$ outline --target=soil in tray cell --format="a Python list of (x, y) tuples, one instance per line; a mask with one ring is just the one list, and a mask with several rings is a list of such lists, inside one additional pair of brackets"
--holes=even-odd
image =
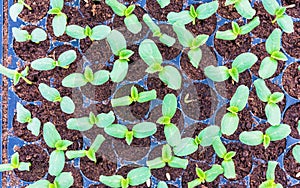
[(107, 5), (106, 5), (105, 1), (99, 1), (87, 0), (83, 0), (81, 1), (80, 2), (80, 10), (82, 13), (84, 18), (90, 20), (92, 20), (96, 22), (103, 22), (108, 20), (112, 18), (113, 16), (113, 12), (109, 6)]
[(177, 91), (167, 87), (167, 85), (160, 80), (156, 75), (148, 75), (147, 82), (148, 83), (146, 83), (149, 90), (155, 89), (157, 93), (157, 98), (163, 100), (164, 96), (168, 94), (174, 94), (176, 97), (178, 94), (178, 92)]
[(300, 107), (300, 103), (297, 103), (289, 107), (286, 111), (284, 115), (283, 123), (290, 125), (292, 131), (291, 132), (291, 136), (294, 138), (299, 139), (300, 137), (300, 135), (297, 129), (298, 127), (298, 121), (300, 121), (299, 117)]
[(173, 12), (179, 12), (181, 11), (184, 4), (186, 0), (177, 0), (171, 1), (169, 5), (163, 8), (161, 8), (159, 4), (154, 0), (148, 0), (150, 1), (146, 1), (146, 9), (151, 16), (160, 21), (167, 21), (167, 17), (168, 13)]
[(225, 4), (226, 0), (219, 0), (219, 7), (217, 13), (221, 16), (226, 19), (232, 20), (237, 19), (241, 17), (237, 11), (234, 7), (233, 5), (225, 6)]
[(300, 65), (300, 63), (293, 63), (284, 71), (282, 81), (283, 86), (286, 92), (291, 96), (295, 98), (300, 100), (300, 71), (298, 68)]
[(285, 154), (284, 159), (284, 168), (288, 174), (292, 177), (297, 179), (300, 180), (300, 177), (297, 175), (300, 171), (300, 165), (295, 159), (292, 152), (293, 152), (294, 147), (300, 144), (295, 144), (297, 145), (292, 146), (290, 150)]
[(285, 51), (291, 56), (295, 58), (300, 59), (300, 36), (299, 38), (300, 32), (300, 22), (294, 22), (294, 30), (296, 30), (292, 33), (291, 34), (283, 33), (282, 38), (282, 46)]
[[(28, 10), (30, 9), (24, 7), (22, 11), (19, 16), (21, 19), (27, 22), (35, 23), (37, 22), (45, 16), (46, 16), (47, 13), (49, 9), (50, 4), (50, 0), (25, 0), (24, 2), (32, 8), (32, 10)], [(16, 0), (15, 2), (17, 2)]]
[(300, 1), (298, 0), (282, 0), (283, 7), (284, 6), (288, 6), (293, 5), (291, 6), (295, 5), (294, 7), (288, 8), (287, 7), (286, 13), (291, 16), (295, 18), (300, 18)]

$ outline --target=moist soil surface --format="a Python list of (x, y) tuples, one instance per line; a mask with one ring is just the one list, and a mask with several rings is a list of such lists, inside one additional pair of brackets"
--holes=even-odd
[(287, 67), (287, 68), (284, 72), (282, 80), (282, 84), (286, 92), (291, 96), (295, 98), (300, 100), (300, 92), (299, 94), (300, 88), (300, 72), (298, 69), (298, 68), (300, 65), (300, 63), (294, 63)]
[(219, 7), (217, 13), (221, 16), (226, 19), (232, 20), (237, 19), (241, 17), (234, 7), (233, 5), (225, 6), (225, 4), (226, 0), (219, 0)]
[(161, 81), (158, 77), (155, 77), (151, 75), (149, 75), (147, 79), (147, 83), (146, 83), (149, 90), (155, 89), (157, 93), (157, 98), (163, 100), (164, 96), (168, 94), (174, 94), (176, 97), (178, 94), (179, 93), (175, 90), (168, 88), (166, 84)]
[(298, 144), (297, 144), (292, 147), (291, 148), (285, 155), (284, 160), (284, 168), (289, 175), (296, 179), (300, 180), (300, 177), (297, 177), (297, 175), (300, 171), (300, 164), (298, 163), (297, 162), (294, 157), (292, 153), (293, 149), (296, 145), (300, 145)]
[(287, 14), (295, 18), (300, 18), (300, 1), (298, 0), (282, 0), (283, 7), (284, 6), (295, 5), (295, 7), (291, 8), (287, 8), (286, 11)]
[[(50, 1), (48, 0), (25, 0), (24, 2), (32, 8), (32, 10), (27, 9), (25, 6), (22, 11), (19, 15), (20, 18), (26, 22), (35, 23), (37, 22), (44, 17), (45, 17), (49, 9), (50, 3)], [(17, 2), (16, 0), (15, 2)]]
[(290, 125), (291, 129), (292, 130), (290, 135), (294, 138), (299, 139), (300, 139), (300, 136), (297, 129), (298, 125), (299, 118), (299, 114), (294, 112), (299, 112), (300, 110), (300, 103), (297, 103), (289, 107), (286, 111), (284, 115), (283, 123)]
[(283, 32), (282, 39), (282, 46), (285, 51), (291, 56), (295, 58), (300, 59), (300, 36), (299, 38), (300, 32), (300, 24), (299, 22), (295, 22), (294, 25), (294, 32), (290, 34), (284, 33)]
[(179, 12), (182, 10), (183, 4), (184, 4), (186, 0), (178, 0), (170, 1), (170, 4), (164, 8), (161, 8), (157, 1), (152, 1), (152, 0), (146, 2), (146, 10), (148, 10), (149, 14), (156, 19), (160, 21), (167, 21), (167, 17), (168, 13), (173, 12)]
[(84, 18), (88, 20), (92, 20), (95, 22), (103, 22), (108, 20), (112, 18), (114, 13), (108, 5), (106, 5), (105, 1), (100, 1), (86, 0), (82, 0), (84, 1), (80, 1), (80, 10), (82, 13)]

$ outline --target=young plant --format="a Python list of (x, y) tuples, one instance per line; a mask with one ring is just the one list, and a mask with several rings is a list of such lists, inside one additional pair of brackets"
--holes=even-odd
[(242, 85), (238, 87), (235, 93), (230, 101), (230, 107), (226, 109), (229, 111), (229, 112), (224, 115), (221, 122), (221, 130), (222, 134), (229, 135), (227, 136), (234, 134), (235, 131), (237, 130), (239, 122), (238, 112), (242, 111), (245, 107), (247, 103), (249, 95), (249, 89), (247, 86), (243, 85)]
[(100, 70), (94, 73), (93, 72), (93, 71), (88, 65), (85, 69), (84, 73), (73, 73), (69, 75), (62, 80), (62, 85), (65, 87), (73, 88), (85, 86), (88, 82), (89, 83), (95, 86), (103, 85), (105, 83), (109, 80), (109, 75), (110, 75), (109, 71), (105, 70)]
[(252, 8), (250, 3), (249, 0), (226, 0), (225, 5), (226, 6), (230, 5), (234, 5), (234, 6), (239, 14), (243, 17), (247, 19), (252, 19), (253, 17), (256, 13), (256, 11)]
[(57, 38), (58, 37), (62, 36), (65, 32), (67, 24), (67, 15), (64, 13), (62, 11), (64, 4), (64, 0), (50, 0), (51, 9), (48, 12), (48, 14), (52, 14), (55, 15), (52, 21), (52, 25), (54, 34)]
[(73, 50), (69, 50), (65, 52), (61, 53), (57, 60), (55, 60), (51, 58), (42, 58), (35, 60), (31, 63), (31, 66), (33, 69), (43, 71), (52, 70), (57, 67), (65, 68), (65, 69), (69, 67), (69, 65), (75, 61), (77, 57), (76, 52)]
[(158, 71), (160, 80), (165, 83), (168, 87), (172, 89), (177, 90), (181, 88), (182, 80), (180, 73), (175, 67), (171, 66), (162, 66), (163, 60), (160, 52), (158, 48), (155, 43), (151, 40), (150, 39), (146, 39), (140, 44), (139, 49), (139, 54), (140, 56), (143, 60), (149, 67), (147, 68), (146, 72), (151, 74), (156, 73), (157, 73)]
[(247, 52), (242, 54), (241, 54), (235, 58), (235, 59), (232, 63), (232, 67), (233, 68), (229, 69), (225, 66), (220, 66), (216, 67), (212, 65), (209, 66), (204, 69), (204, 72), (207, 77), (213, 81), (217, 82), (221, 82), (226, 80), (230, 78), (231, 77), (235, 82), (239, 82), (239, 74), (242, 73), (253, 66), (257, 61), (258, 60), (257, 56), (252, 53)]
[(300, 145), (296, 145), (293, 149), (292, 153), (294, 158), (295, 158), (296, 162), (299, 163), (300, 163)]
[(172, 155), (172, 150), (170, 145), (167, 144), (163, 146), (162, 151), (162, 156), (152, 160), (146, 162), (148, 167), (151, 169), (159, 169), (164, 167), (167, 165), (170, 167), (175, 168), (179, 168), (186, 169), (188, 164), (188, 160), (186, 159), (182, 159)]
[(202, 184), (206, 182), (213, 182), (219, 175), (223, 174), (223, 170), (222, 166), (214, 164), (209, 170), (205, 171), (197, 167), (196, 168), (195, 170), (198, 177), (198, 178), (190, 182), (188, 182), (188, 188), (192, 188), (197, 187)]
[(208, 18), (213, 15), (217, 11), (218, 7), (219, 6), (218, 1), (212, 1), (214, 2), (206, 3), (199, 5), (197, 9), (192, 5), (190, 6), (190, 10), (185, 10), (178, 13), (174, 12), (170, 12), (167, 17), (168, 18), (168, 22), (172, 24), (172, 25), (175, 23), (179, 23), (185, 25), (191, 23), (192, 21), (194, 26), (196, 23), (196, 19), (203, 20), (207, 19)]
[(266, 148), (268, 147), (271, 141), (274, 141), (281, 140), (287, 137), (291, 132), (290, 126), (285, 124), (279, 124), (281, 125), (273, 126), (269, 127), (265, 132), (265, 135), (263, 132), (259, 131), (245, 131), (240, 134), (239, 138), (241, 142), (247, 145), (252, 146), (256, 146), (262, 144)]
[(170, 0), (156, 0), (158, 4), (159, 4), (162, 9), (169, 5), (170, 4)]
[(66, 155), (68, 159), (81, 158), (86, 156), (87, 157), (92, 161), (96, 163), (97, 161), (96, 156), (96, 152), (98, 151), (105, 139), (101, 134), (98, 134), (94, 141), (88, 150), (74, 150), (68, 151), (67, 150)]
[(17, 42), (25, 42), (30, 41), (35, 43), (38, 44), (41, 42), (46, 40), (47, 38), (47, 34), (43, 29), (39, 28), (34, 29), (29, 35), (28, 31), (24, 30), (14, 27), (12, 29), (12, 33), (14, 37)]
[(90, 28), (88, 25), (84, 28), (80, 26), (76, 25), (70, 25), (66, 27), (66, 34), (73, 38), (78, 39), (84, 39), (88, 36), (91, 41), (98, 40), (102, 40), (106, 38), (109, 34), (111, 31), (110, 27), (103, 25), (95, 26), (94, 28)]
[(232, 26), (232, 28), (231, 30), (221, 31), (217, 31), (216, 33), (216, 37), (217, 39), (226, 40), (235, 40), (240, 35), (245, 35), (252, 31), (255, 28), (260, 25), (260, 21), (259, 17), (255, 17), (253, 20), (243, 26), (240, 27), (235, 21), (231, 22)]
[(280, 47), (281, 37), (282, 33), (280, 29), (274, 29), (266, 41), (265, 46), (267, 51), (270, 55), (270, 57), (266, 57), (262, 60), (259, 71), (259, 76), (264, 79), (267, 79), (274, 75), (277, 69), (279, 60), (283, 61), (287, 61), (288, 59), (284, 53), (280, 52)]
[(33, 119), (30, 111), (25, 108), (18, 102), (17, 105), (17, 121), (21, 123), (27, 123), (27, 129), (30, 130), (33, 135), (38, 136), (40, 132), (41, 123), (39, 119), (35, 117)]
[(115, 14), (121, 17), (125, 17), (124, 22), (127, 28), (131, 33), (135, 34), (139, 33), (142, 29), (142, 25), (139, 21), (136, 15), (134, 14), (133, 13), (135, 9), (135, 5), (131, 5), (127, 7), (121, 3), (116, 0), (105, 0), (105, 3), (109, 6), (111, 7)]
[(189, 59), (191, 64), (196, 68), (200, 67), (199, 66), (199, 64), (202, 58), (202, 51), (200, 48), (200, 46), (204, 45), (210, 36), (203, 34), (199, 35), (196, 37), (194, 37), (192, 33), (186, 29), (183, 25), (175, 24), (174, 23), (173, 28), (174, 30), (177, 35), (179, 41), (184, 47), (189, 49), (188, 54)]
[(151, 177), (151, 173), (149, 168), (145, 167), (141, 167), (132, 170), (128, 173), (126, 178), (123, 178), (123, 177), (119, 175), (107, 176), (101, 175), (99, 181), (100, 179), (100, 182), (107, 186), (117, 188), (121, 187), (122, 188), (127, 188), (130, 186), (136, 186), (140, 185), (144, 183)]
[(214, 150), (219, 158), (223, 159), (223, 161), (221, 165), (224, 170), (224, 176), (228, 179), (232, 179), (236, 178), (236, 175), (234, 162), (232, 158), (236, 155), (236, 152), (231, 151), (229, 152), (228, 153), (220, 138), (216, 138), (218, 139), (215, 139), (212, 145), (214, 149)]
[(54, 181), (55, 182), (51, 183), (47, 180), (40, 180), (28, 186), (27, 188), (68, 188), (72, 186), (74, 182), (74, 179), (71, 172), (62, 172), (62, 173), (55, 177)]
[(281, 121), (281, 112), (279, 106), (276, 104), (278, 103), (284, 99), (284, 94), (280, 92), (276, 92), (272, 93), (266, 85), (265, 81), (261, 79), (256, 79), (258, 80), (254, 81), (254, 85), (256, 89), (256, 92), (258, 97), (262, 102), (266, 102), (267, 104), (265, 108), (265, 112), (267, 119), (268, 122), (272, 125), (279, 125)]
[(49, 163), (49, 167), (48, 171), (50, 175), (54, 176), (58, 176), (62, 171), (64, 167), (65, 163), (65, 152), (69, 146), (73, 144), (73, 142), (66, 140), (62, 140), (60, 135), (53, 124), (49, 122), (45, 124), (44, 123), (43, 132), (43, 137), (45, 142), (50, 148), (54, 148), (55, 150), (51, 152), (50, 157)]
[(13, 171), (11, 170), (18, 169), (20, 171), (29, 171), (30, 169), (31, 163), (25, 162), (20, 162), (19, 159), (19, 153), (14, 153), (11, 157), (11, 163), (9, 164), (0, 164), (0, 172), (9, 171)]
[(32, 9), (29, 5), (24, 2), (24, 0), (18, 0), (16, 3), (11, 6), (9, 10), (9, 14), (11, 18), (14, 22), (16, 22), (19, 15), (23, 10), (25, 6), (28, 10), (32, 10)]
[(8, 68), (7, 68), (0, 64), (0, 74), (4, 75), (10, 79), (14, 80), (13, 81), (13, 84), (16, 85), (19, 83), (20, 79), (23, 79), (27, 84), (31, 85), (32, 83), (31, 81), (26, 78), (26, 76), (28, 76), (29, 67), (26, 67), (23, 71), (19, 72), (16, 70), (12, 70)]
[(274, 25), (277, 21), (277, 23), (283, 31), (287, 33), (291, 33), (294, 32), (294, 27), (292, 18), (286, 14), (286, 9), (290, 7), (284, 7), (280, 6), (276, 0), (262, 0), (262, 5), (263, 3), (264, 8), (270, 15), (275, 16), (275, 18), (272, 22)]
[(112, 107), (124, 106), (128, 106), (136, 102), (140, 103), (144, 103), (153, 100), (155, 100), (157, 96), (156, 94), (156, 90), (146, 91), (139, 93), (137, 88), (134, 86), (132, 86), (131, 89), (131, 94), (130, 96), (126, 96), (119, 98), (115, 98), (111, 100)]
[(175, 44), (176, 40), (176, 39), (166, 34), (162, 33), (161, 32), (160, 28), (159, 28), (148, 14), (144, 14), (143, 17), (143, 19), (146, 24), (149, 28), (153, 34), (154, 37), (158, 37), (160, 41), (161, 42), (169, 47), (173, 46)]
[(283, 186), (279, 183), (275, 183), (275, 170), (278, 163), (279, 162), (273, 161), (268, 161), (268, 165), (266, 174), (266, 178), (267, 180), (260, 185), (259, 188), (283, 188)]
[(43, 83), (41, 83), (38, 88), (42, 96), (47, 100), (51, 102), (58, 102), (60, 103), (60, 107), (62, 111), (68, 114), (72, 114), (73, 113), (75, 109), (75, 105), (71, 98), (67, 96), (61, 97), (61, 96), (57, 89), (49, 87), (49, 86)]

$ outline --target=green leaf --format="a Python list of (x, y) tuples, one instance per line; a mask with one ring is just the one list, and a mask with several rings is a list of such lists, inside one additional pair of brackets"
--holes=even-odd
[(107, 35), (107, 40), (114, 55), (118, 56), (120, 51), (124, 50), (125, 48), (126, 50), (126, 41), (124, 37), (120, 32), (116, 30), (112, 30), (108, 36)]
[(232, 67), (234, 67), (239, 71), (237, 72), (241, 73), (252, 67), (257, 61), (258, 59), (256, 55), (252, 53), (246, 52), (247, 53), (243, 53), (236, 57), (232, 64)]
[(41, 123), (39, 119), (37, 118), (33, 118), (31, 122), (29, 124), (28, 122), (27, 129), (30, 130), (33, 135), (38, 136), (40, 132)]
[(160, 38), (159, 37), (160, 42), (168, 46), (169, 47), (173, 46), (175, 44), (176, 40), (176, 39), (166, 34), (162, 34)]
[(190, 138), (189, 137), (182, 139), (174, 148), (174, 154), (177, 156), (186, 156), (191, 154), (197, 151), (198, 147), (198, 146), (195, 142), (193, 138)]
[(62, 14), (61, 9), (57, 8), (53, 8), (49, 10), (48, 13), (48, 14), (57, 15), (61, 14), (61, 12)]
[(181, 88), (182, 81), (182, 77), (179, 71), (175, 67), (171, 66), (165, 66), (163, 70), (163, 71), (160, 72), (159, 75), (160, 80), (165, 83), (168, 87), (169, 88), (174, 89), (172, 90), (177, 90)]
[(91, 40), (102, 40), (106, 38), (107, 38), (107, 37), (110, 33), (111, 32), (111, 28), (109, 26), (103, 25), (98, 25), (100, 26), (95, 26), (92, 30), (92, 35), (90, 37)]
[(151, 122), (144, 122), (137, 124), (132, 128), (133, 134), (134, 137), (137, 138), (144, 138), (148, 137), (152, 135), (157, 131), (156, 124)]
[(98, 122), (96, 123), (99, 128), (104, 128), (110, 125), (115, 121), (115, 117), (113, 111), (108, 112), (110, 113), (102, 113), (98, 115), (97, 116)]
[(281, 120), (281, 112), (279, 106), (276, 104), (268, 103), (265, 108), (265, 112), (267, 119), (268, 122), (272, 125), (279, 125)]
[(177, 99), (175, 95), (173, 94), (168, 94), (164, 97), (162, 105), (162, 113), (163, 115), (171, 118), (175, 115), (177, 108)]
[(285, 138), (291, 133), (291, 129), (289, 125), (285, 124), (279, 124), (281, 125), (273, 126), (269, 127), (266, 131), (266, 135), (268, 135), (269, 136), (271, 141), (276, 141), (281, 140)]
[(278, 163), (279, 162), (273, 161), (268, 161), (268, 166), (266, 174), (266, 179), (269, 180), (275, 180), (275, 170)]
[(156, 158), (152, 160), (146, 162), (147, 166), (151, 169), (158, 169), (162, 168), (166, 166), (166, 164), (162, 159), (161, 157), (157, 158)]
[(118, 83), (124, 80), (127, 74), (128, 70), (128, 62), (125, 60), (116, 60), (114, 63), (113, 69), (110, 74), (111, 80), (116, 83)]
[(58, 37), (63, 35), (66, 29), (67, 21), (67, 16), (64, 14), (58, 14), (60, 15), (56, 15), (53, 19), (52, 21), (53, 31), (55, 36)]
[(220, 128), (217, 126), (208, 126), (199, 133), (198, 137), (201, 142), (200, 145), (204, 147), (206, 147), (212, 145), (215, 140), (215, 139), (219, 139), (220, 133)]
[(87, 117), (84, 117), (80, 118), (72, 118), (67, 121), (67, 128), (71, 130), (86, 131), (92, 128), (93, 126), (93, 124), (91, 124), (89, 118)]
[(171, 161), (169, 163), (168, 161), (168, 166), (169, 166), (173, 168), (177, 168), (186, 169), (188, 164), (188, 159), (183, 159), (176, 157), (172, 157)]
[(21, 171), (30, 171), (30, 169), (31, 163), (24, 162), (20, 162), (19, 165), (18, 170)]
[(94, 162), (96, 163), (97, 161), (95, 152), (92, 150), (88, 150), (87, 152), (86, 150), (86, 155), (88, 158), (89, 159)]
[(196, 48), (196, 49), (191, 50), (188, 52), (188, 56), (191, 64), (196, 68), (198, 68), (202, 58), (202, 52), (200, 48)]
[(43, 127), (43, 136), (44, 140), (49, 147), (54, 148), (55, 148), (55, 145), (57, 141), (61, 140), (61, 136), (60, 135), (53, 124), (49, 122), (47, 123), (45, 123)]
[(272, 53), (271, 56), (272, 58), (276, 60), (287, 61), (288, 59), (285, 54), (279, 51), (276, 51)]
[(105, 0), (105, 2), (107, 5), (111, 7), (115, 14), (117, 14), (119, 16), (123, 16), (125, 15), (125, 11), (127, 8), (126, 6), (121, 3), (120, 3), (116, 0)]
[(268, 135), (264, 135), (263, 138), (263, 145), (266, 150), (269, 146), (271, 141), (269, 136)]
[(274, 59), (270, 57), (266, 57), (262, 60), (259, 70), (259, 76), (263, 79), (267, 79), (271, 77), (275, 74), (276, 71), (278, 66), (278, 62)]
[(233, 160), (229, 160), (231, 161), (224, 161), (222, 162), (222, 166), (224, 170), (224, 176), (228, 179), (232, 179), (236, 178), (235, 167)]
[(68, 151), (67, 150), (66, 155), (68, 159), (72, 159), (84, 157), (86, 156), (86, 151), (84, 150), (70, 150), (72, 151)]
[(206, 178), (206, 182), (213, 182), (219, 175), (223, 174), (223, 169), (221, 165), (217, 165), (215, 163), (210, 169), (205, 172)]
[(252, 19), (253, 17), (256, 13), (256, 12), (251, 6), (250, 2), (247, 0), (241, 0), (236, 2), (234, 7), (235, 7), (239, 14), (243, 17), (247, 19)]
[(51, 58), (41, 58), (36, 60), (35, 59), (32, 63), (31, 61), (31, 66), (33, 69), (42, 71), (51, 70), (55, 68), (56, 67), (55, 60), (54, 60)]
[(67, 114), (71, 114), (74, 113), (75, 109), (75, 105), (71, 98), (67, 96), (66, 96), (62, 98), (60, 105), (61, 110)]
[(300, 163), (300, 145), (296, 145), (293, 149), (292, 154), (293, 152), (293, 156), (298, 163)]
[(128, 6), (125, 11), (124, 13), (126, 18), (127, 17), (131, 15), (135, 9), (136, 6), (133, 4), (129, 6)]
[(267, 102), (272, 103), (274, 104), (279, 102), (283, 100), (284, 98), (284, 94), (280, 92), (274, 92), (274, 93), (270, 95), (269, 100), (269, 101)]
[(61, 10), (62, 10), (62, 9), (64, 5), (64, 0), (50, 0), (50, 4), (52, 8), (57, 8)]
[(254, 81), (254, 85), (256, 90), (257, 95), (261, 101), (266, 102), (268, 102), (269, 97), (271, 94), (271, 92), (266, 85), (265, 81), (261, 79), (258, 79)]
[(159, 27), (160, 26), (157, 26), (150, 16), (148, 14), (144, 14), (143, 16), (143, 20), (147, 26), (148, 26), (152, 33), (160, 33), (161, 31)]
[(226, 113), (223, 117), (221, 123), (221, 130), (222, 134), (228, 135), (229, 136), (233, 134), (237, 130), (239, 122), (239, 118), (236, 114), (230, 113)]
[(19, 15), (22, 11), (24, 7), (24, 5), (19, 3), (16, 3), (12, 5), (9, 9), (9, 14), (11, 18), (14, 22), (16, 22)]
[(84, 32), (84, 28), (80, 26), (76, 25), (68, 25), (66, 28), (66, 34), (71, 37), (77, 39), (83, 39), (87, 37)]
[(287, 15), (283, 15), (283, 16), (277, 19), (277, 22), (281, 29), (286, 33), (290, 33), (294, 32), (294, 28), (293, 21), (291, 17)]
[(86, 68), (85, 66), (84, 76), (85, 78), (88, 82), (92, 82), (94, 80), (94, 76), (93, 71), (88, 65)]
[(128, 50), (126, 49), (119, 52), (119, 58), (120, 60), (124, 60), (129, 61), (129, 58), (135, 53), (131, 50)]
[(216, 67), (212, 65), (209, 66), (204, 69), (204, 72), (206, 76), (207, 77), (213, 81), (217, 82), (221, 82), (227, 80), (230, 76), (228, 72), (228, 68), (224, 66), (220, 66)]
[(31, 34), (31, 38), (32, 36), (31, 41), (37, 43), (38, 43), (42, 41), (45, 41), (47, 38), (47, 34), (44, 30), (40, 28), (37, 28), (33, 30)]
[(104, 130), (107, 134), (116, 138), (121, 138), (119, 139), (125, 138), (126, 132), (129, 130), (126, 127), (126, 126), (118, 124), (114, 124), (110, 125), (104, 128)]
[(159, 118), (156, 122), (156, 123), (164, 125), (167, 125), (171, 123), (171, 118), (170, 118), (166, 116), (163, 116)]
[(269, 14), (274, 15), (275, 15), (277, 9), (280, 8), (280, 7), (277, 1), (275, 0), (262, 0), (262, 5), (263, 3), (264, 8)]
[(230, 102), (230, 106), (233, 106), (238, 108), (238, 111), (242, 111), (245, 107), (247, 103), (249, 95), (249, 88), (247, 86), (243, 85), (242, 85), (238, 87), (235, 93), (231, 99)]
[(129, 96), (124, 96), (124, 97), (112, 99), (111, 101), (112, 107), (125, 106), (129, 106), (133, 102)]
[(1, 64), (0, 65), (0, 74), (2, 74), (11, 79), (14, 79), (15, 74), (19, 74), (18, 73), (16, 70), (12, 70), (5, 67)]
[(55, 145), (56, 150), (63, 151), (67, 150), (68, 147), (73, 144), (73, 142), (66, 140), (60, 140), (56, 142)]
[(176, 23), (177, 24), (185, 25), (193, 21), (194, 19), (195, 18), (191, 17), (190, 12), (185, 10), (182, 11), (177, 13), (178, 12), (172, 12), (168, 13), (167, 18), (169, 23), (173, 25)]
[(173, 29), (175, 32), (181, 45), (183, 45), (185, 47), (191, 47), (189, 48), (193, 47), (194, 37), (192, 33), (186, 29), (184, 25), (178, 24), (174, 24), (173, 27)]
[(24, 42), (28, 41), (30, 36), (28, 32), (26, 30), (22, 30), (18, 28), (13, 27), (12, 29), (12, 33), (14, 37), (17, 42)]
[(217, 39), (226, 40), (234, 40), (238, 37), (237, 36), (232, 30), (228, 30), (224, 31), (217, 31), (216, 33), (216, 37)]
[(203, 183), (199, 178), (196, 179), (190, 182), (188, 182), (188, 188), (192, 188), (197, 187)]
[(101, 146), (102, 144), (105, 140), (104, 136), (100, 134), (99, 133), (90, 147), (90, 150), (94, 150), (92, 151), (97, 152)]
[(239, 25), (234, 21), (232, 23), (231, 21), (232, 29), (233, 33), (237, 35), (241, 33), (241, 29)]
[(47, 180), (41, 180), (37, 181), (32, 184), (26, 187), (29, 188), (48, 188), (50, 184), (51, 183)]
[(75, 61), (77, 57), (76, 52), (73, 50), (69, 50), (67, 51), (62, 53), (58, 58), (59, 66), (61, 67), (65, 67), (69, 65)]
[(153, 100), (155, 100), (157, 98), (156, 91), (157, 90), (152, 89), (154, 90), (148, 91), (146, 91), (139, 93), (137, 102), (142, 103), (147, 102)]
[(62, 171), (64, 167), (65, 161), (65, 155), (63, 151), (54, 150), (50, 155), (49, 163), (49, 167), (48, 171), (50, 175), (54, 176), (58, 176)]
[(270, 54), (271, 54), (276, 51), (279, 51), (280, 50), (280, 46), (281, 38), (282, 33), (280, 29), (276, 28), (277, 29), (274, 29), (272, 33), (271, 33), (266, 41), (265, 45), (266, 47), (267, 52)]
[(91, 84), (96, 86), (101, 85), (105, 83), (109, 80), (110, 73), (108, 71), (104, 70), (99, 70), (101, 71), (97, 71), (93, 76), (94, 76), (93, 82), (92, 80)]
[(129, 178), (129, 183), (131, 186), (135, 186), (140, 185), (144, 183), (151, 177), (151, 173), (149, 168), (145, 167), (139, 167), (141, 168), (137, 168), (132, 170), (127, 174), (127, 178)]
[(121, 187), (121, 181), (123, 178), (123, 177), (119, 175), (109, 176), (105, 176), (101, 175), (99, 181), (100, 179), (100, 182), (108, 186), (113, 187)]
[(199, 5), (196, 11), (198, 16), (197, 17), (198, 19), (203, 20), (207, 19), (208, 18), (213, 15), (217, 11), (218, 7), (219, 6), (218, 1), (212, 1), (214, 2), (206, 3)]
[(157, 188), (168, 188), (167, 184), (165, 182), (161, 181), (160, 181), (157, 186)]
[(233, 68), (228, 70), (229, 75), (231, 76), (234, 81), (238, 83), (239, 81), (239, 73), (237, 68), (233, 67)]
[(20, 163), (19, 158), (19, 153), (17, 152), (13, 154), (11, 158), (11, 164), (14, 168), (18, 168)]
[(162, 160), (165, 162), (169, 162), (172, 158), (172, 150), (170, 146), (171, 145), (165, 144), (167, 145), (163, 145), (162, 150)]
[(68, 188), (72, 186), (74, 182), (74, 179), (71, 172), (62, 172), (61, 174), (56, 177), (54, 181), (57, 182), (58, 187), (64, 188)]
[(127, 28), (131, 33), (135, 34), (139, 33), (142, 29), (142, 25), (139, 21), (136, 15), (135, 14), (131, 14), (131, 15), (125, 18), (124, 21), (125, 24)]
[(10, 164), (0, 164), (0, 172), (9, 171), (13, 170), (15, 168)]
[(210, 36), (203, 34), (198, 35), (195, 39), (194, 39), (192, 44), (193, 48), (197, 48), (205, 44), (207, 41), (209, 37)]
[(29, 110), (28, 110), (22, 105), (18, 102), (17, 105), (17, 121), (21, 123), (28, 123), (32, 118), (31, 119), (31, 114)]
[(220, 138), (218, 138), (214, 140), (212, 145), (214, 149), (214, 150), (218, 156), (219, 158), (223, 158), (227, 152), (226, 148), (225, 147)]
[(181, 137), (179, 129), (175, 126), (177, 125), (171, 124), (169, 124), (164, 126), (164, 131), (167, 143), (172, 146), (174, 146), (178, 145), (181, 140)]
[(241, 30), (240, 34), (243, 35), (244, 35), (250, 32), (255, 28), (260, 25), (260, 20), (258, 16), (256, 17), (247, 24), (246, 24), (243, 26), (241, 26)]
[(151, 40), (150, 39), (146, 39), (140, 44), (139, 49), (139, 54), (140, 56), (147, 65), (151, 66), (153, 64), (157, 63), (161, 64), (163, 61), (161, 54), (158, 48), (155, 43)]
[(81, 87), (87, 84), (87, 80), (85, 78), (83, 74), (79, 73), (73, 73), (69, 75), (62, 80), (62, 84), (65, 88), (66, 87), (72, 88)]
[(251, 146), (255, 146), (259, 145), (263, 143), (263, 133), (260, 131), (245, 131), (243, 132), (239, 135), (239, 137), (240, 141), (245, 144)]
[(157, 0), (157, 1), (161, 8), (164, 8), (170, 4), (170, 0)]

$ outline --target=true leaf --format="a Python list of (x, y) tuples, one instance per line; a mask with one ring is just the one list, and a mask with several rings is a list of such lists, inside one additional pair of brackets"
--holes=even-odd
[(276, 60), (283, 61), (287, 61), (288, 59), (285, 54), (279, 51), (275, 51), (277, 52), (273, 52), (271, 55), (272, 58)]

